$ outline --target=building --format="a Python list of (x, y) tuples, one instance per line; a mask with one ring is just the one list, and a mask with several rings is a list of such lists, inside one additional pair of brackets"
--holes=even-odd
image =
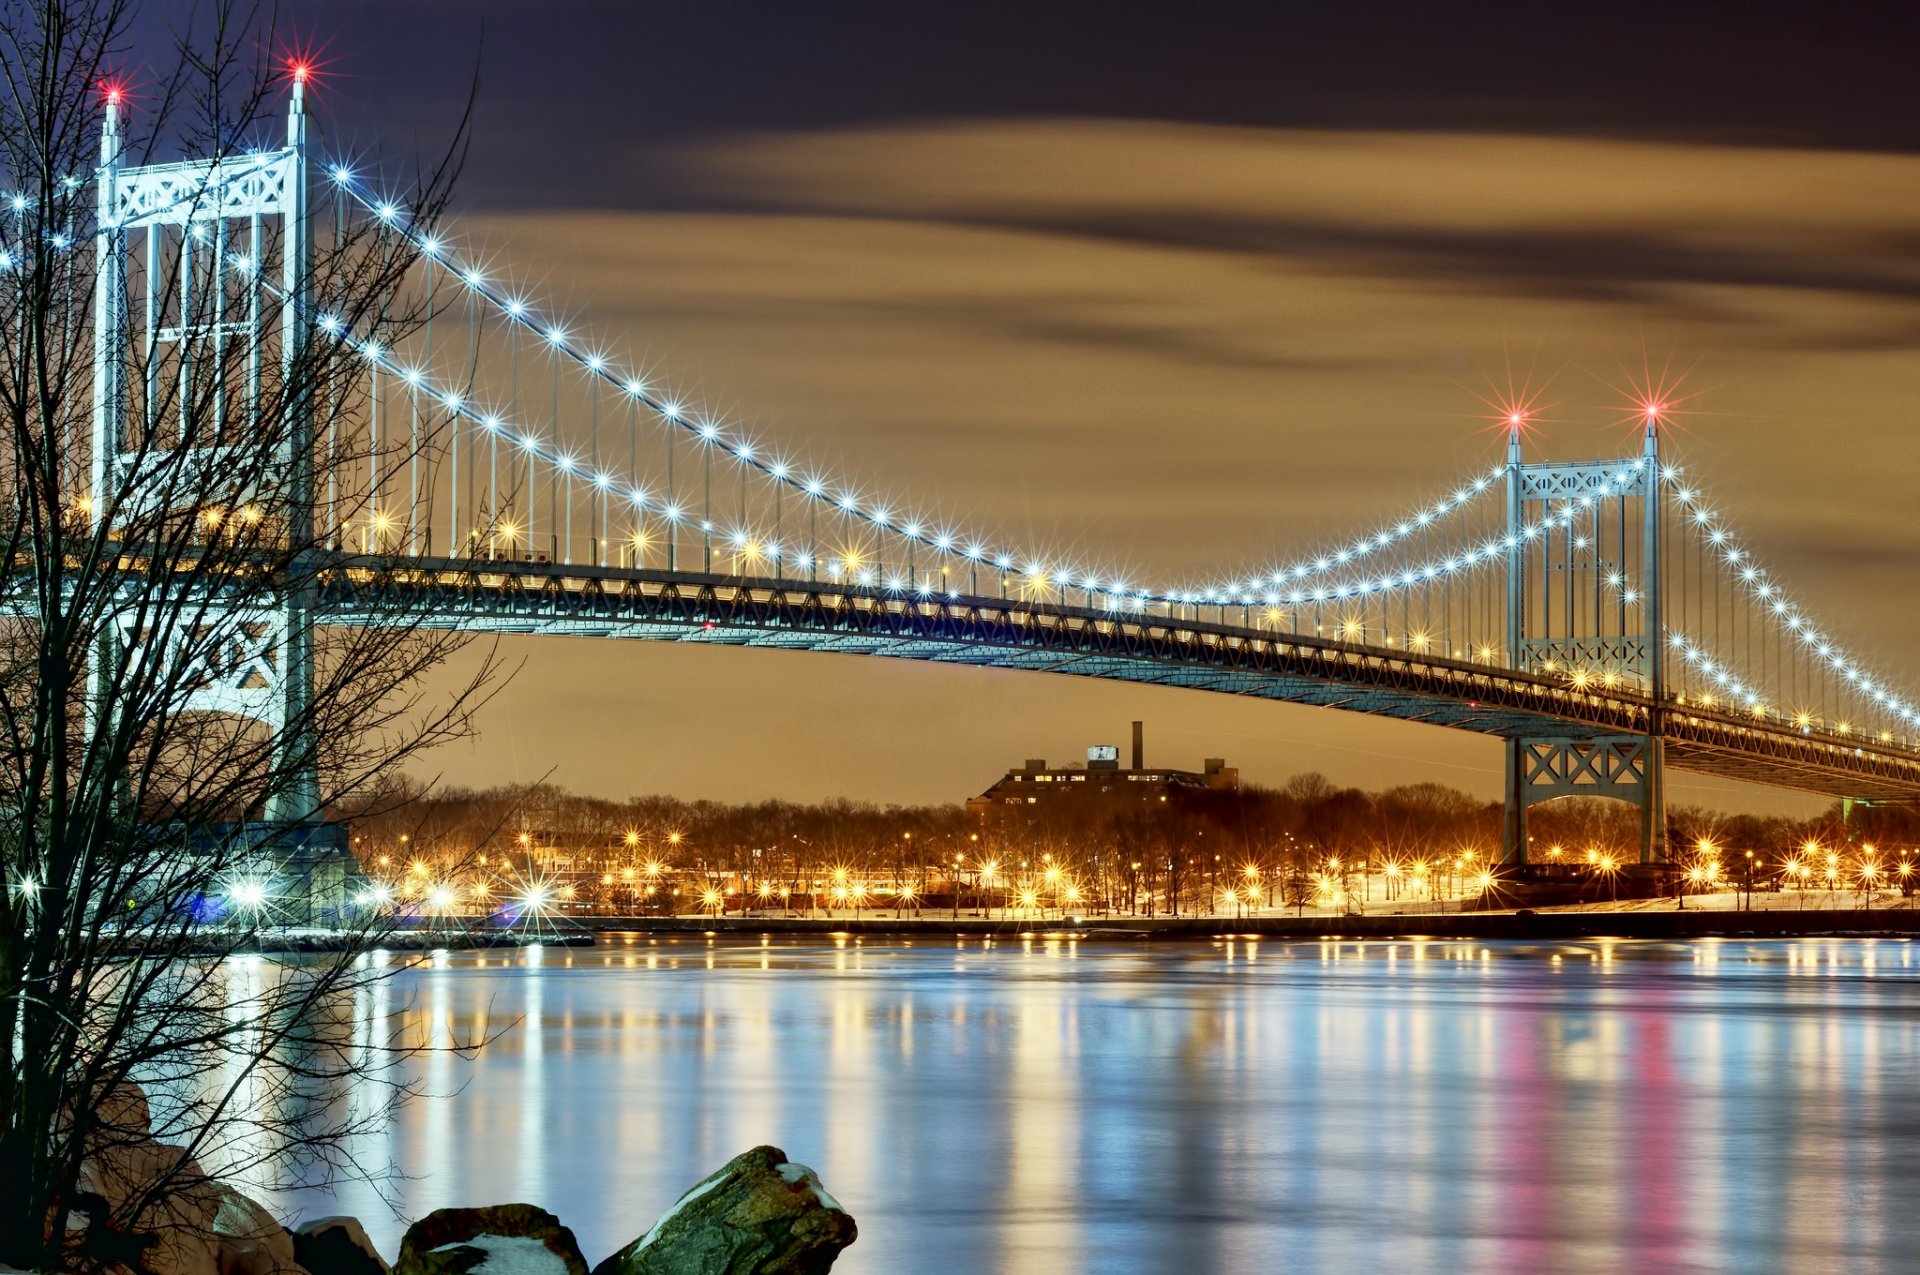
[(980, 816), (1010, 807), (1031, 807), (1080, 800), (1108, 802), (1157, 801), (1174, 791), (1231, 791), (1239, 789), (1239, 770), (1226, 766), (1224, 758), (1206, 758), (1200, 771), (1145, 766), (1143, 722), (1132, 722), (1131, 766), (1121, 766), (1119, 746), (1107, 744), (1089, 746), (1085, 762), (1052, 768), (1044, 759), (1027, 759), (1023, 766), (1010, 770), (981, 794), (966, 801), (967, 813)]

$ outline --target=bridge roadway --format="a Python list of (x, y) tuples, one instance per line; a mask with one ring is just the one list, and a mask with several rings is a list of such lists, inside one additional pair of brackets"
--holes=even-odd
[[(413, 625), (510, 633), (631, 638), (854, 654), (1082, 676), (1262, 698), (1385, 716), (1502, 737), (1593, 738), (1647, 733), (1654, 702), (1634, 691), (1575, 689), (1564, 679), (1369, 645), (1203, 621), (989, 597), (920, 597), (839, 582), (743, 577), (548, 563), (505, 564), (413, 557), (346, 558), (323, 573), (315, 621), (334, 625)], [(1831, 796), (1881, 800), (1920, 797), (1920, 754), (1899, 745), (1848, 739), (1671, 703), (1663, 714), (1667, 766), (1696, 773)]]

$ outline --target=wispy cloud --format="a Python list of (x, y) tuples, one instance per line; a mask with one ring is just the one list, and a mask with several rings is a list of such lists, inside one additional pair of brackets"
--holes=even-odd
[[(1920, 205), (1920, 158), (1666, 143), (1240, 129), (1071, 120), (969, 123), (717, 139), (652, 160), (652, 172), (671, 185), (676, 212), (498, 216), (473, 229), (570, 306), (570, 318), (674, 382), (755, 423), (758, 437), (944, 516), (1156, 579), (1186, 578), (1319, 548), (1428, 500), (1492, 458), (1472, 393), (1519, 346), (1560, 370), (1541, 446), (1568, 457), (1607, 455), (1623, 444), (1608, 375), (1646, 346), (1700, 360), (1705, 394), (1679, 445), (1685, 462), (1752, 546), (1857, 648), (1917, 627), (1920, 601), (1883, 581), (1920, 557), (1920, 526), (1904, 512), (1920, 455), (1914, 428), (1920, 281), (1911, 209)], [(1085, 694), (1035, 686), (1022, 701), (1039, 734), (1064, 731)], [(815, 688), (871, 704), (872, 670), (831, 660), (809, 667)], [(793, 670), (740, 657), (737, 688), (748, 702)], [(930, 796), (951, 778), (927, 773), (887, 792)], [(1876, 549), (1869, 557), (1835, 527), (1836, 510)], [(640, 658), (594, 647), (579, 663)], [(821, 773), (815, 792), (846, 788), (845, 776)], [(1314, 764), (1280, 749), (1265, 764)]]

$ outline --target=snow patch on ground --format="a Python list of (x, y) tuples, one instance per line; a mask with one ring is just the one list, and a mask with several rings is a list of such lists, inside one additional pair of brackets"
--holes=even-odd
[(845, 1208), (827, 1192), (815, 1173), (807, 1166), (789, 1161), (778, 1166), (778, 1172), (785, 1181), (796, 1184), (804, 1183), (810, 1187), (823, 1207), (833, 1211), (846, 1212)]
[(473, 1268), (469, 1275), (568, 1275), (565, 1259), (550, 1250), (541, 1240), (532, 1237), (480, 1234), (469, 1239), (442, 1246), (432, 1251), (446, 1252), (465, 1247), (480, 1249), (488, 1255), (484, 1260)]

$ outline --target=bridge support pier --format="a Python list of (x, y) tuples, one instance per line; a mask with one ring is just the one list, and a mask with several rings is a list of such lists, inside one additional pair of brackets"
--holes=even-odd
[(1525, 758), (1526, 740), (1508, 738), (1504, 743), (1504, 762), (1502, 864), (1509, 867), (1523, 866), (1528, 860), (1527, 805), (1525, 782)]
[(1640, 862), (1661, 863), (1666, 856), (1663, 740), (1656, 736), (1621, 735), (1584, 738), (1558, 737), (1530, 737), (1507, 739), (1502, 864), (1515, 867), (1528, 863), (1527, 810), (1534, 805), (1569, 796), (1605, 797), (1628, 802), (1641, 808)]
[(314, 669), (314, 630), (311, 612), (299, 599), (292, 599), (285, 613), (276, 684), (271, 688), (278, 731), (276, 754), (277, 785), (265, 803), (265, 820), (271, 825), (317, 824), (324, 816), (313, 715)]
[(1668, 858), (1665, 785), (1664, 780), (1664, 740), (1657, 735), (1646, 739), (1647, 758), (1643, 768), (1642, 790), (1639, 803), (1641, 808), (1641, 833), (1640, 862), (1644, 865), (1666, 863)]

